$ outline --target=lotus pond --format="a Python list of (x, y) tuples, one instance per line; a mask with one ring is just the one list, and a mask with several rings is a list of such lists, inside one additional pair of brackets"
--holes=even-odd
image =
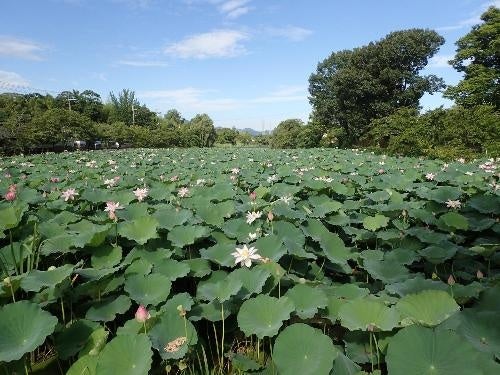
[(410, 158), (392, 158), (355, 150), (310, 150), (280, 151), (261, 149), (125, 150), (19, 156), (0, 160), (0, 374), (206, 374), (352, 375), (369, 373), (399, 375), (500, 375), (500, 198), (498, 160), (442, 162)]

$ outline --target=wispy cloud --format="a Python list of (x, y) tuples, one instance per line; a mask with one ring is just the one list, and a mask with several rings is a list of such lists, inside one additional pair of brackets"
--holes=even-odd
[(268, 103), (287, 102), (291, 102), (307, 100), (307, 87), (301, 85), (299, 86), (283, 86), (272, 92), (267, 95), (262, 96), (254, 98), (249, 101), (252, 103)]
[(121, 3), (126, 5), (132, 8), (147, 8), (152, 4), (153, 0), (111, 0), (112, 2), (117, 3)]
[(39, 44), (31, 41), (9, 36), (0, 36), (0, 56), (4, 56), (32, 60), (42, 60), (40, 53), (45, 49)]
[(13, 72), (5, 71), (0, 70), (0, 90), (5, 90), (23, 88), (27, 87), (31, 84), (29, 81), (17, 73)]
[(427, 67), (430, 68), (452, 68), (452, 67), (448, 62), (448, 61), (453, 59), (455, 55), (436, 55), (431, 58), (428, 63)]
[(470, 17), (462, 20), (453, 25), (438, 27), (435, 29), (438, 31), (451, 31), (469, 27), (471, 27), (477, 24), (481, 23), (480, 15), (489, 7), (492, 6), (500, 8), (500, 0), (492, 0), (481, 4), (481, 6), (472, 13)]
[(289, 26), (284, 27), (280, 28), (273, 27), (267, 28), (263, 31), (268, 34), (272, 36), (279, 37), (283, 37), (292, 41), (298, 42), (303, 40), (310, 36), (314, 32), (311, 30), (300, 27), (294, 26)]
[(122, 65), (136, 67), (164, 67), (169, 65), (165, 62), (163, 61), (151, 60), (152, 61), (145, 60), (121, 60), (117, 61), (117, 64)]
[(250, 3), (250, 0), (228, 0), (230, 1), (225, 1), (219, 5), (219, 11), (224, 14), (231, 19), (235, 19), (249, 12), (251, 9), (251, 7), (247, 5)]
[(244, 46), (241, 42), (249, 38), (246, 33), (236, 30), (215, 30), (215, 31), (193, 35), (186, 38), (178, 42), (172, 44), (165, 49), (166, 53), (173, 56), (183, 58), (195, 58), (199, 59), (214, 58), (221, 58), (234, 57), (240, 55), (245, 54), (246, 50)]

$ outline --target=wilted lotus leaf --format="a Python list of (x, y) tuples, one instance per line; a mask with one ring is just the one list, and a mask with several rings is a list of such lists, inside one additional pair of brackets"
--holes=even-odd
[(388, 373), (392, 375), (417, 375), (428, 374), (451, 375), (486, 375), (478, 366), (478, 352), (466, 341), (453, 331), (445, 330), (435, 330), (418, 326), (410, 326), (401, 330), (390, 340), (386, 357)]
[(167, 311), (159, 316), (159, 322), (153, 327), (149, 333), (153, 347), (159, 352), (162, 358), (166, 360), (171, 359), (178, 359), (184, 357), (188, 350), (189, 346), (196, 345), (198, 341), (198, 338), (196, 330), (192, 323), (185, 317), (180, 316), (177, 311), (173, 312)]
[(99, 355), (96, 370), (96, 374), (142, 375), (147, 374), (151, 368), (152, 360), (152, 356), (151, 343), (148, 337), (143, 333), (138, 335), (121, 335), (116, 337), (106, 345)]
[(0, 362), (8, 362), (20, 359), (24, 354), (34, 350), (45, 341), (46, 337), (53, 332), (57, 323), (57, 318), (42, 309), (37, 305), (27, 301), (21, 301), (8, 304), (0, 308)]
[(390, 308), (379, 302), (366, 299), (355, 299), (341, 306), (339, 310), (339, 317), (341, 321), (341, 325), (352, 331), (356, 330), (369, 331), (390, 331), (398, 325), (399, 319), (399, 314), (394, 308)]
[(296, 323), (284, 329), (276, 339), (273, 351), (273, 360), (280, 374), (287, 375), (328, 375), (333, 367), (333, 363), (338, 354), (338, 350), (334, 347), (331, 339), (319, 330), (302, 323)]
[(411, 294), (404, 297), (396, 304), (396, 308), (401, 314), (402, 321), (404, 325), (413, 324), (418, 324), (426, 326), (436, 326), (454, 314), (460, 309), (458, 305), (452, 297), (447, 292), (438, 290), (427, 290), (415, 294)]
[(284, 321), (288, 319), (291, 313), (294, 309), (294, 304), (289, 298), (283, 297), (279, 299), (265, 295), (261, 295), (247, 300), (242, 304), (237, 317), (239, 328), (248, 336), (254, 334), (261, 339), (265, 337), (272, 337), (276, 335), (281, 327)]

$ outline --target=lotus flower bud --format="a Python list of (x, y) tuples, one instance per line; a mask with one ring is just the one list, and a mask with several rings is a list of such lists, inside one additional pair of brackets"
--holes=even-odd
[(478, 270), (476, 275), (477, 277), (477, 279), (482, 280), (480, 279), (484, 278), (484, 274), (480, 271), (482, 270)]
[(14, 190), (9, 190), (4, 196), (5, 200), (8, 201), (14, 201), (16, 198), (16, 191)]
[(135, 318), (138, 322), (143, 323), (151, 317), (150, 314), (146, 308), (142, 305), (140, 305), (137, 310), (135, 314)]
[(272, 212), (273, 211), (269, 211), (267, 217), (269, 221), (273, 221), (274, 217), (274, 216)]
[(455, 280), (453, 276), (451, 275), (450, 275), (447, 281), (450, 286), (453, 286), (455, 284)]
[(254, 191), (249, 194), (249, 197), (253, 202), (256, 198), (256, 192)]

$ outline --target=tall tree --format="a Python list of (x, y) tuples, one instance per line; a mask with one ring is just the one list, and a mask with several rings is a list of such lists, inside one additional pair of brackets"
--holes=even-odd
[(421, 76), (419, 73), (444, 42), (443, 38), (433, 30), (411, 29), (391, 33), (382, 39), (359, 48), (334, 52), (326, 59), (318, 64), (316, 72), (311, 75), (309, 81), (310, 101), (313, 107), (314, 122), (344, 130), (345, 138), (342, 143), (348, 145), (355, 143), (369, 128), (370, 120), (391, 114), (400, 107), (418, 107), (420, 98), (426, 93), (432, 93), (444, 88), (443, 80), (433, 75)]
[(157, 124), (157, 114), (149, 110), (145, 105), (141, 105), (135, 96), (135, 91), (124, 89), (116, 96), (112, 91), (110, 94), (110, 104), (111, 102), (109, 117), (108, 121), (113, 122), (123, 122), (128, 125), (136, 125), (149, 127)]
[(215, 143), (216, 137), (216, 132), (214, 127), (213, 120), (206, 114), (198, 114), (193, 118), (191, 120), (189, 126), (191, 129), (196, 140), (194, 145), (201, 147), (211, 147)]
[(445, 96), (455, 100), (457, 104), (468, 107), (484, 104), (492, 105), (498, 110), (500, 110), (500, 9), (496, 7), (491, 7), (481, 15), (482, 24), (475, 25), (470, 32), (456, 42), (457, 48), (455, 58), (450, 62), (457, 71), (464, 73), (463, 79), (455, 86), (450, 87), (445, 91)]

